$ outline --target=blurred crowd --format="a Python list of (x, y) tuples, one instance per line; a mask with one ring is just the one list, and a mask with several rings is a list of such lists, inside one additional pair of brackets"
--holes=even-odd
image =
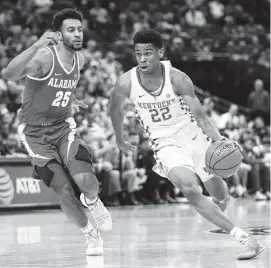
[[(118, 1), (56, 0), (19, 0), (15, 1), (1, 1), (0, 6), (0, 155), (4, 157), (27, 157), (17, 134), (18, 121), (16, 116), (21, 104), (21, 96), (24, 86), (24, 81), (14, 82), (5, 80), (1, 75), (5, 67), (11, 59), (35, 42), (44, 31), (51, 28), (52, 14), (65, 7), (76, 7), (83, 12), (85, 32), (84, 51), (86, 60), (76, 92), (76, 98), (89, 105), (89, 109), (75, 113), (74, 117), (82, 137), (93, 150), (93, 159), (96, 173), (101, 185), (101, 197), (107, 205), (176, 202), (182, 200), (182, 194), (169, 182), (152, 171), (154, 159), (148, 145), (148, 141), (135, 117), (131, 103), (126, 103), (125, 135), (137, 148), (133, 155), (128, 156), (121, 154), (115, 143), (113, 131), (108, 114), (109, 97), (115, 81), (132, 63), (132, 37), (135, 32), (145, 27), (152, 27), (163, 34), (168, 59), (188, 59), (192, 57), (197, 61), (210, 60), (217, 56), (227, 57), (234, 61), (245, 61), (269, 69), (270, 52), (269, 48), (270, 36), (268, 29), (258, 22), (251, 12), (246, 11), (237, 0), (189, 0), (133, 1), (123, 0), (120, 7)], [(269, 96), (262, 80), (257, 79), (247, 99), (248, 114), (240, 112), (237, 105), (231, 105), (227, 112), (217, 111), (215, 98), (206, 97), (202, 102), (206, 112), (225, 136), (238, 141), (244, 148), (245, 159), (238, 173), (228, 180), (231, 194), (236, 197), (249, 197), (253, 194), (255, 200), (270, 199), (270, 178), (268, 162), (270, 157)], [(203, 188), (199, 181), (199, 187)]]

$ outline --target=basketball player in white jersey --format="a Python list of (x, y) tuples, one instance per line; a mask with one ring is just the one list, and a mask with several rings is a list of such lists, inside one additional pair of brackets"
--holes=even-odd
[[(263, 251), (264, 247), (260, 245), (255, 238), (250, 236), (226, 218), (223, 213), (229, 200), (227, 184), (220, 177), (214, 177), (205, 171), (205, 153), (211, 142), (223, 139), (217, 129), (205, 114), (200, 102), (195, 94), (193, 83), (186, 74), (172, 67), (169, 61), (159, 61), (164, 56), (162, 35), (151, 29), (145, 29), (136, 33), (134, 37), (134, 48), (138, 65), (121, 76), (116, 83), (111, 98), (110, 114), (119, 148), (125, 153), (132, 151), (134, 147), (128, 142), (123, 139), (123, 126), (124, 113), (122, 108), (126, 98), (131, 99), (134, 104), (137, 116), (145, 131), (149, 136), (149, 143), (156, 158), (156, 165), (154, 169), (158, 174), (167, 178), (178, 188), (179, 188), (190, 203), (203, 217), (232, 235), (241, 243), (243, 250), (237, 255), (237, 259), (251, 259)], [(197, 185), (197, 177), (200, 177), (213, 199), (213, 202), (205, 197), (200, 191)]]
[[(98, 230), (109, 231), (112, 227), (112, 220), (110, 214), (98, 197), (99, 185), (97, 179), (92, 170), (91, 153), (77, 132), (75, 122), (71, 115), (72, 104), (75, 100), (74, 93), (80, 77), (80, 70), (84, 64), (84, 57), (81, 53), (83, 38), (82, 14), (73, 9), (65, 9), (55, 14), (52, 22), (55, 32), (45, 32), (37, 42), (13, 59), (7, 67), (4, 74), (7, 79), (14, 80), (25, 78), (25, 88), (23, 94), (22, 108), (19, 114), (20, 125), (18, 131), (21, 139), (30, 156), (36, 178), (40, 179), (58, 195), (61, 208), (66, 215), (85, 235), (87, 242), (87, 255), (101, 255), (103, 251), (103, 243)], [(82, 205), (76, 198), (73, 190), (76, 185), (84, 196), (83, 201), (87, 200), (91, 214), (97, 228), (91, 225)]]

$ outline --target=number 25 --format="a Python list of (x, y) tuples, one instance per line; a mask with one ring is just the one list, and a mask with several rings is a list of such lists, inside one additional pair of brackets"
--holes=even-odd
[(64, 95), (63, 91), (58, 91), (56, 94), (56, 96), (53, 102), (52, 101), (52, 106), (60, 107), (60, 103), (62, 107), (66, 107), (69, 101), (70, 97), (70, 96), (72, 92), (66, 91)]

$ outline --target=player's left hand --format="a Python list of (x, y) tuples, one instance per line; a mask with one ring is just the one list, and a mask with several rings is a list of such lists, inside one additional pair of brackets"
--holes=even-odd
[(135, 146), (133, 146), (130, 142), (126, 141), (121, 141), (123, 142), (117, 142), (119, 148), (123, 153), (128, 154), (133, 152), (135, 148)]
[(80, 107), (84, 108), (85, 109), (89, 108), (88, 107), (88, 105), (87, 105), (81, 101), (75, 98), (74, 98), (72, 102), (72, 110), (75, 114), (75, 112), (79, 112), (80, 111)]
[(241, 145), (236, 141), (231, 139), (229, 139), (225, 137), (223, 137), (222, 140), (224, 140), (232, 142), (235, 146), (239, 148), (240, 151), (243, 155), (243, 149)]

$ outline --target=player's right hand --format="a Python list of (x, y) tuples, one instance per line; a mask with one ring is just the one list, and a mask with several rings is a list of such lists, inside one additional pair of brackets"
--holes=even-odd
[(136, 146), (133, 146), (130, 142), (126, 141), (122, 141), (124, 142), (118, 142), (118, 146), (120, 150), (126, 154), (128, 154), (134, 151), (135, 147)]
[(39, 39), (34, 45), (39, 48), (41, 48), (50, 44), (54, 45), (59, 43), (59, 38), (56, 32), (54, 32), (46, 31)]

